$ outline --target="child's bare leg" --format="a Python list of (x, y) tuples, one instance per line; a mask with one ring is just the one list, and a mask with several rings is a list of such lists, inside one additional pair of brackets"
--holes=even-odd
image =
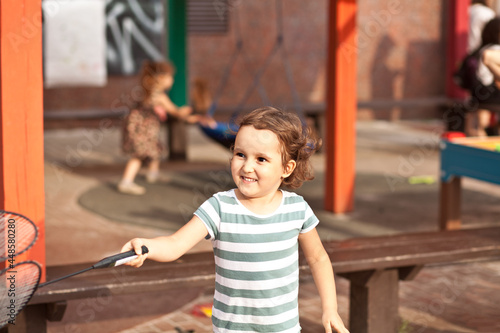
[(478, 126), (478, 131), (477, 135), (483, 137), (487, 136), (486, 129), (487, 128), (489, 127), (491, 114), (490, 116), (490, 110), (488, 110), (482, 109), (478, 110), (477, 120)]
[(150, 183), (154, 183), (158, 180), (159, 176), (159, 172), (160, 160), (158, 159), (154, 159), (150, 161), (147, 174), (146, 176), (146, 180)]
[(123, 175), (122, 180), (133, 182), (141, 166), (141, 160), (137, 158), (132, 158), (127, 162)]
[(476, 136), (478, 132), (477, 129), (477, 111), (473, 111), (475, 112), (470, 112), (466, 113), (465, 118), (465, 132), (467, 136)]
[(134, 183), (134, 180), (141, 166), (141, 160), (137, 158), (131, 158), (127, 163), (124, 171), (122, 179), (118, 185), (118, 191), (129, 194), (140, 195), (145, 193), (145, 188)]

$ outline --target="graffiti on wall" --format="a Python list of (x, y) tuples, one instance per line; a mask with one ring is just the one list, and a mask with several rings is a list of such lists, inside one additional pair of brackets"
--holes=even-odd
[(106, 0), (106, 30), (107, 46), (106, 55), (108, 75), (131, 75), (137, 73), (140, 68), (143, 61), (147, 59), (159, 60), (164, 58), (163, 44), (165, 44), (164, 27), (165, 18), (164, 9), (164, 5), (162, 0)]

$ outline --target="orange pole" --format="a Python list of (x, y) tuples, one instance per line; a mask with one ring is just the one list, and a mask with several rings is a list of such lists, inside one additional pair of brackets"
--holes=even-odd
[(45, 267), (44, 206), (44, 167), (43, 144), (43, 88), (42, 65), (42, 25), (41, 0), (0, 0), (0, 208), (6, 210), (20, 213), (28, 217), (39, 227), (39, 239), (31, 250), (15, 258), (17, 263), (27, 259), (36, 261)]
[(356, 0), (330, 0), (329, 5), (327, 72), (326, 103), (326, 138), (325, 147), (327, 159), (325, 183), (325, 209), (337, 213), (353, 211), (355, 170), (355, 138), (356, 134), (355, 127), (357, 107), (356, 79), (357, 56), (356, 27), (356, 19), (357, 5)]

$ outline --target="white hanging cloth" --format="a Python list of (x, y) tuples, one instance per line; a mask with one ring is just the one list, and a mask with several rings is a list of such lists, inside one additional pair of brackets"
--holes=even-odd
[(107, 81), (106, 58), (106, 41), (105, 0), (73, 0), (69, 1), (53, 0), (43, 0), (42, 5), (44, 20), (44, 71), (45, 87), (80, 86), (105, 86)]

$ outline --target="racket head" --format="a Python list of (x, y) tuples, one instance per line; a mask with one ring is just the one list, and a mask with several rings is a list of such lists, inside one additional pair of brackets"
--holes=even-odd
[(4, 261), (8, 259), (11, 259), (31, 248), (35, 243), (38, 237), (38, 230), (35, 224), (28, 218), (20, 214), (3, 210), (0, 210), (0, 261)]
[(40, 281), (42, 271), (40, 266), (37, 262), (31, 261), (25, 261), (8, 267), (0, 271), (0, 328), (8, 324), (15, 324), (15, 318), (25, 307), (32, 297), (37, 288)]

